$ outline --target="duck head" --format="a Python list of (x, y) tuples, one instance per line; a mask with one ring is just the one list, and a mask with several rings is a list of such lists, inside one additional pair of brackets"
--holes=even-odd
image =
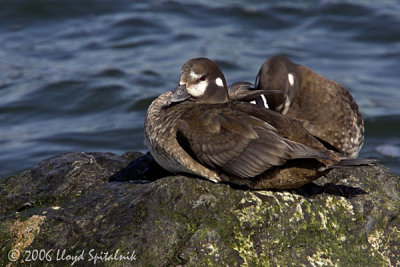
[(281, 91), (281, 94), (272, 94), (268, 96), (268, 104), (270, 108), (285, 115), (294, 99), (298, 95), (300, 88), (300, 82), (297, 74), (297, 70), (299, 66), (283, 56), (274, 56), (265, 61), (260, 69), (256, 78), (255, 87), (259, 90), (268, 90)]
[(215, 62), (207, 58), (194, 58), (186, 62), (182, 67), (179, 86), (173, 90), (170, 96), (170, 105), (184, 101), (189, 101), (212, 104), (217, 103), (224, 103), (229, 101), (226, 81), (222, 72)]

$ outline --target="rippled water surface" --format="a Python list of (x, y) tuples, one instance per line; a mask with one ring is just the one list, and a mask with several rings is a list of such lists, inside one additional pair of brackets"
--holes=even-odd
[(317, 72), (346, 86), (358, 102), (366, 123), (366, 142), (360, 156), (379, 158), (395, 172), (400, 174), (400, 91), (399, 87), (400, 65), (400, 1), (306, 1), (299, 3), (295, 1), (210, 1), (206, 0), (188, 1), (49, 1), (27, 0), (23, 1), (1, 1), (0, 20), (0, 177), (10, 175), (27, 168), (54, 154), (71, 151), (107, 151), (118, 153), (135, 150), (145, 151), (143, 129), (145, 112), (152, 99), (177, 85), (181, 65), (189, 58), (203, 56), (215, 59), (226, 75), (228, 83), (240, 80), (253, 81), (263, 61), (272, 55), (282, 54), (296, 62), (308, 66)]

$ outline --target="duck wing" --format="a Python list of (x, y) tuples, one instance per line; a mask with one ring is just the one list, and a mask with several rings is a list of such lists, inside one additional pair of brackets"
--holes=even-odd
[(294, 141), (289, 140), (279, 135), (275, 127), (268, 123), (258, 118), (230, 108), (229, 105), (207, 105), (194, 105), (184, 113), (178, 123), (177, 136), (179, 144), (195, 159), (207, 166), (214, 169), (218, 169), (242, 178), (249, 178), (254, 177), (274, 166), (280, 166), (290, 159), (301, 158), (328, 158), (323, 152)]

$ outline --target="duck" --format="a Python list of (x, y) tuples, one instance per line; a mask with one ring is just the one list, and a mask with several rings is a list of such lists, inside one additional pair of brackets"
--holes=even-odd
[[(344, 161), (334, 152), (325, 147), (323, 143), (307, 131), (299, 122), (270, 109), (241, 100), (230, 99), (226, 81), (222, 72), (215, 62), (207, 58), (193, 58), (184, 63), (181, 70), (179, 84), (174, 90), (163, 93), (152, 102), (147, 111), (144, 128), (146, 145), (156, 162), (167, 171), (176, 174), (190, 174), (217, 183), (231, 183), (251, 189), (290, 189), (299, 187), (326, 174)], [(348, 162), (343, 165), (350, 165), (354, 162)], [(242, 88), (243, 84), (239, 84), (238, 88)]]
[(289, 118), (298, 120), (302, 125), (306, 129), (332, 150), (340, 153), (347, 158), (357, 158), (364, 142), (364, 122), (358, 106), (350, 92), (343, 86), (318, 74), (309, 68), (305, 66), (295, 63), (283, 56), (274, 56), (264, 61), (256, 77), (255, 85), (253, 86), (249, 83), (238, 83), (230, 87), (234, 91), (240, 90), (243, 96), (245, 91), (254, 90), (272, 91), (271, 92), (257, 97), (248, 101), (253, 103), (275, 111)]

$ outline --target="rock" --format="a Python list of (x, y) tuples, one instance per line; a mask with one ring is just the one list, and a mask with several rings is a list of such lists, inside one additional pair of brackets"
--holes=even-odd
[(109, 181), (110, 177), (119, 177), (133, 171), (131, 162), (139, 157), (140, 153), (128, 153), (120, 156), (109, 153), (67, 153), (47, 159), (32, 169), (0, 180), (0, 266), (10, 265), (9, 257), (19, 256), (17, 262), (39, 266), (45, 264), (62, 266), (95, 264), (101, 266), (117, 265), (130, 266), (225, 265), (232, 266), (242, 265), (257, 266), (279, 265), (328, 266), (395, 266), (400, 264), (400, 180), (385, 167), (378, 165), (334, 170), (326, 176), (299, 189), (287, 191), (268, 190), (252, 191), (225, 184), (215, 184), (199, 178), (180, 176), (169, 176), (146, 183), (142, 180), (121, 182)]

